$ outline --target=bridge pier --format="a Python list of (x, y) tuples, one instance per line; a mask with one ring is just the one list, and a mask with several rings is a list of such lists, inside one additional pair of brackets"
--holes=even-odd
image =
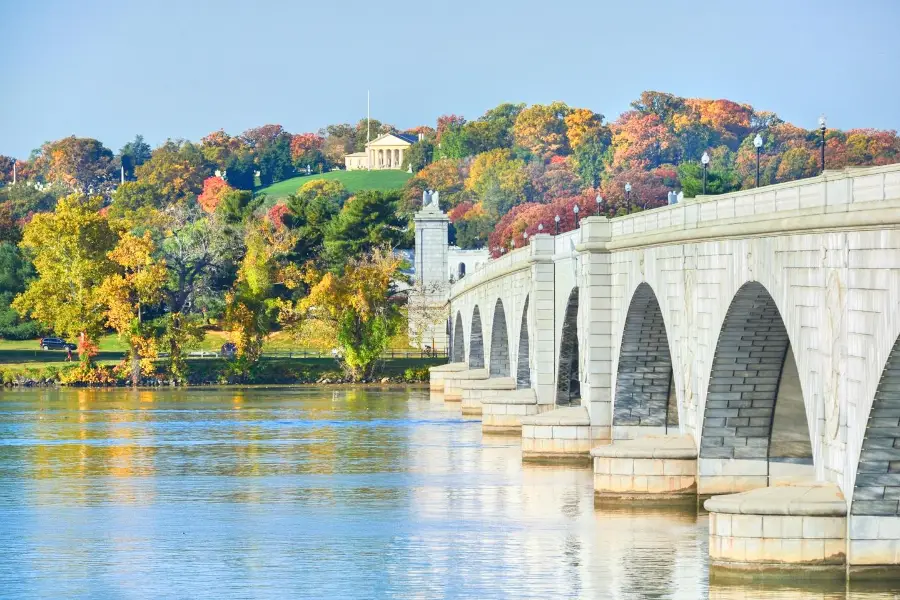
[(483, 433), (506, 434), (516, 434), (521, 436), (522, 428), (522, 420), (527, 417), (535, 416), (554, 409), (554, 405), (538, 403), (535, 391), (531, 388), (524, 388), (511, 391), (507, 391), (491, 396), (482, 398), (482, 429)]
[(719, 496), (707, 500), (703, 506), (709, 511), (709, 551), (712, 571), (788, 571), (802, 569), (806, 574), (814, 571), (840, 578), (844, 577), (847, 563), (847, 509), (846, 500), (837, 485), (813, 482), (762, 488), (742, 493)]
[(686, 500), (695, 501), (697, 492), (697, 448), (692, 436), (650, 436), (635, 439), (616, 441), (610, 444), (598, 446), (591, 450), (594, 470), (595, 499), (640, 500)]
[(462, 398), (462, 383), (474, 380), (487, 380), (489, 376), (488, 370), (484, 368), (470, 369), (456, 372), (451, 374), (445, 374), (444, 379), (444, 398), (446, 402), (461, 402)]
[(450, 363), (439, 365), (429, 368), (429, 390), (434, 391), (443, 392), (445, 378), (461, 372), (467, 370), (469, 366), (464, 362), (450, 362)]
[(516, 390), (516, 381), (510, 377), (495, 377), (486, 379), (475, 379), (460, 381), (459, 385), (461, 392), (461, 410), (463, 415), (482, 415), (482, 404), (485, 399), (500, 397), (505, 393)]
[(522, 444), (523, 460), (544, 461), (556, 461), (554, 460), (589, 462), (592, 445), (592, 434), (597, 433), (592, 430), (591, 420), (586, 408), (581, 406), (556, 408), (542, 414), (522, 418)]

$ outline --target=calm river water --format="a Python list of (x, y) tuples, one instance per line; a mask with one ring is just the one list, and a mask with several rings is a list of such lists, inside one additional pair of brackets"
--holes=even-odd
[(594, 508), (591, 469), (522, 465), (516, 437), (482, 437), (479, 421), (467, 421), (441, 403), (430, 402), (428, 391), (319, 388), (267, 388), (143, 392), (58, 390), (0, 391), (0, 597), (5, 598), (565, 598), (897, 598), (890, 591), (847, 591), (842, 584), (813, 590), (755, 585), (710, 585), (707, 564), (707, 521), (695, 511)]

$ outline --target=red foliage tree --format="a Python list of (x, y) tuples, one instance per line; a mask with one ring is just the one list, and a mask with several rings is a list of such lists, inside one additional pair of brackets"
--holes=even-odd
[(325, 138), (314, 133), (305, 133), (301, 134), (296, 134), (292, 136), (290, 145), (291, 151), (291, 156), (293, 160), (297, 160), (309, 151), (316, 150), (321, 150), (324, 146)]
[(225, 194), (233, 190), (222, 178), (213, 176), (204, 180), (202, 193), (196, 199), (204, 211), (211, 214), (215, 211)]

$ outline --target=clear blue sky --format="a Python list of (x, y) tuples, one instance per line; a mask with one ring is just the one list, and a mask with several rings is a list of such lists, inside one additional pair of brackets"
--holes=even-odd
[(0, 153), (23, 158), (43, 142), (69, 135), (96, 137), (115, 151), (139, 132), (154, 146), (169, 137), (197, 139), (218, 128), (234, 134), (264, 123), (280, 123), (292, 132), (314, 131), (331, 122), (354, 122), (365, 115), (366, 88), (372, 91), (372, 116), (402, 128), (433, 123), (439, 114), (456, 113), (471, 119), (503, 101), (541, 103), (557, 100), (594, 109), (612, 120), (643, 90), (654, 89), (691, 97), (728, 98), (774, 112), (797, 125), (812, 128), (823, 111), (831, 126), (900, 129), (900, 3), (895, 0), (755, 0), (751, 2), (677, 1), (390, 0), (248, 1), (219, 0), (87, 1), (0, 0)]

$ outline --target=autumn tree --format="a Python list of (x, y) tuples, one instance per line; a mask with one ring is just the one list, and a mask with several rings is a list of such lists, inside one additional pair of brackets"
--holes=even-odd
[(548, 105), (536, 104), (522, 110), (517, 116), (513, 130), (515, 143), (540, 158), (547, 159), (556, 154), (564, 154), (568, 152), (565, 118), (572, 110), (563, 102), (554, 102)]
[(525, 167), (524, 160), (513, 158), (509, 150), (497, 149), (477, 156), (473, 161), (469, 171), (469, 175), (465, 182), (465, 188), (483, 203), (486, 212), (496, 218), (506, 212), (514, 205), (526, 201), (530, 191), (530, 182)]
[(36, 319), (61, 336), (80, 338), (79, 350), (83, 361), (87, 363), (91, 357), (86, 344), (102, 332), (105, 319), (106, 298), (101, 285), (105, 278), (115, 273), (116, 266), (108, 255), (119, 238), (99, 211), (103, 198), (72, 195), (60, 200), (54, 212), (36, 215), (24, 229), (21, 247), (32, 257), (37, 276), (13, 302), (13, 307), (21, 314)]
[(112, 174), (113, 153), (97, 140), (89, 138), (79, 138), (72, 136), (43, 145), (41, 152), (47, 166), (47, 181), (58, 182), (66, 186), (70, 191), (85, 193), (91, 191), (100, 192), (102, 186), (110, 181)]
[(204, 180), (212, 175), (212, 170), (198, 147), (189, 142), (181, 140), (167, 140), (164, 144), (154, 150), (149, 160), (136, 168), (135, 173), (139, 182), (152, 187), (155, 194), (161, 198), (161, 203), (166, 206), (173, 204), (187, 202), (202, 192)]
[(203, 190), (197, 198), (200, 207), (207, 213), (213, 213), (221, 202), (224, 196), (234, 190), (221, 177), (208, 177), (203, 184)]
[(372, 376), (376, 362), (401, 324), (401, 316), (397, 305), (391, 301), (393, 285), (402, 260), (386, 248), (377, 248), (357, 258), (350, 259), (339, 274), (324, 272), (309, 266), (302, 278), (311, 290), (307, 296), (295, 303), (282, 302), (279, 318), (286, 330), (296, 337), (308, 321), (321, 323), (321, 330), (334, 332), (335, 342), (342, 350), (341, 360), (348, 375), (354, 380), (366, 379)]
[(154, 259), (155, 246), (149, 231), (139, 238), (128, 231), (123, 234), (113, 250), (107, 254), (116, 267), (116, 271), (108, 275), (100, 284), (100, 291), (106, 303), (106, 324), (127, 340), (132, 370), (132, 384), (137, 387), (142, 373), (149, 374), (153, 368), (153, 360), (157, 354), (156, 339), (142, 322), (142, 309), (148, 305), (158, 303), (162, 298), (166, 272), (164, 264)]
[(248, 227), (246, 238), (246, 251), (241, 263), (234, 286), (226, 295), (226, 312), (224, 322), (229, 331), (230, 340), (235, 344), (237, 352), (235, 364), (239, 375), (247, 376), (259, 359), (265, 337), (277, 321), (279, 303), (273, 290), (278, 285), (288, 285), (294, 288), (299, 280), (299, 274), (293, 264), (285, 264), (283, 259), (295, 244), (295, 234), (282, 225), (263, 219)]

